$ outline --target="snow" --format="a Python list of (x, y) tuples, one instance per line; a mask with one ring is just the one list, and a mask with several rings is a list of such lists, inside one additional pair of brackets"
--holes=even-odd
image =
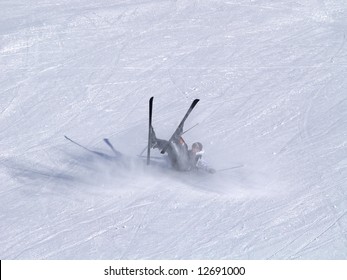
[[(184, 0), (122, 0), (116, 1), (102, 0), (3, 0), (0, 4), (0, 162), (0, 259), (347, 259), (347, 55), (346, 32), (347, 7), (344, 0), (247, 0), (200, 1)], [(185, 128), (200, 124), (185, 135), (186, 142), (201, 141), (204, 145), (205, 159), (218, 170), (242, 164), (244, 167), (209, 175), (182, 174), (154, 166), (147, 168), (137, 156), (146, 147), (148, 122), (148, 98), (155, 95), (153, 123), (158, 137), (169, 138), (194, 98), (201, 100), (187, 121)], [(117, 159), (102, 138), (108, 138), (125, 157)], [(83, 149), (65, 139), (64, 134), (90, 150)]]

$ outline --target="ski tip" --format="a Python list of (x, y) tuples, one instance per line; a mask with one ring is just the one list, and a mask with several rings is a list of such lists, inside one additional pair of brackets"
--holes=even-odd
[(191, 106), (195, 107), (196, 105), (200, 100), (201, 99), (194, 99)]

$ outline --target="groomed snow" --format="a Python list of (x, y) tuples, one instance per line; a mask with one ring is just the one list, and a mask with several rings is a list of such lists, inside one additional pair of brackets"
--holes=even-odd
[[(0, 259), (347, 259), (347, 7), (344, 0), (225, 0), (221, 1), (176, 0), (1, 0), (0, 8)], [(201, 100), (187, 121), (185, 128), (200, 124), (184, 135), (187, 142), (201, 141), (204, 145), (206, 160), (218, 170), (242, 164), (242, 168), (217, 172), (213, 175), (183, 174), (154, 166), (147, 168), (137, 156), (147, 144), (148, 98), (155, 96), (153, 123), (158, 137), (169, 138), (193, 99)], [(107, 137), (124, 157), (116, 157), (102, 139)], [(85, 147), (90, 151), (65, 140), (64, 134)]]

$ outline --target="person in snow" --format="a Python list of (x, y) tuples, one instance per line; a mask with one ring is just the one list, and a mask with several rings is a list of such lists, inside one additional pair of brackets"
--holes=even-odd
[(203, 145), (199, 142), (193, 143), (191, 149), (188, 149), (188, 146), (182, 137), (179, 135), (183, 134), (181, 133), (171, 142), (162, 139), (158, 139), (156, 136), (153, 128), (151, 128), (151, 148), (156, 149), (162, 150), (166, 147), (166, 152), (170, 161), (171, 166), (175, 169), (179, 171), (202, 171), (215, 174), (216, 170), (212, 168), (202, 159), (203, 152)]

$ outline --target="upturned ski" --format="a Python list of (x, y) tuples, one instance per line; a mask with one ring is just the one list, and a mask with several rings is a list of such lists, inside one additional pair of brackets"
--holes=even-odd
[[(199, 101), (199, 99), (195, 99), (190, 106), (188, 110), (182, 120), (173, 134), (170, 138), (169, 141), (169, 143), (173, 141), (176, 137), (181, 135), (183, 131), (183, 127), (184, 123), (196, 105)], [(166, 151), (168, 147), (167, 145), (163, 150), (162, 148), (161, 154), (164, 154)]]
[(148, 138), (147, 155), (147, 165), (151, 164), (150, 163), (150, 152), (151, 148), (152, 130), (152, 119), (153, 101), (154, 97), (151, 97), (149, 100), (149, 121)]

